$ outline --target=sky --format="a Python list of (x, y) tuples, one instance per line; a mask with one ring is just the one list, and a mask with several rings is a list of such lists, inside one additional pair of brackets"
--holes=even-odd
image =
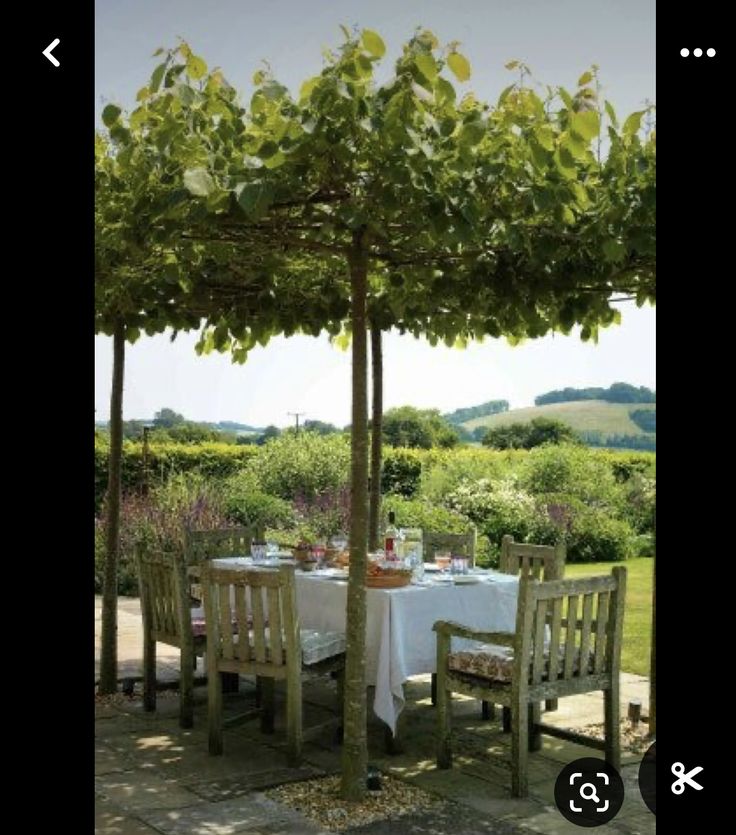
[[(593, 63), (598, 63), (605, 94), (621, 116), (655, 100), (655, 0), (394, 0), (195, 0), (96, 0), (95, 121), (109, 100), (132, 109), (137, 90), (146, 83), (156, 63), (151, 54), (160, 46), (174, 46), (180, 36), (212, 67), (217, 66), (245, 97), (251, 93), (251, 74), (267, 60), (277, 78), (293, 90), (321, 69), (323, 48), (341, 43), (339, 24), (376, 29), (388, 46), (382, 72), (388, 78), (395, 56), (417, 26), (431, 28), (442, 43), (459, 41), (474, 70), (469, 86), (480, 98), (493, 101), (514, 78), (503, 66), (516, 58), (528, 64), (539, 82), (574, 88), (577, 78)], [(124, 402), (125, 418), (149, 418), (162, 407), (172, 408), (193, 420), (232, 420), (257, 426), (290, 424), (292, 411), (342, 426), (350, 421), (350, 355), (331, 346), (326, 338), (282, 337), (252, 351), (246, 365), (233, 365), (227, 355), (195, 356), (196, 335), (181, 335), (172, 343), (167, 335), (143, 339), (127, 348)], [(622, 303), (622, 324), (602, 331), (597, 345), (582, 343), (577, 334), (549, 336), (512, 348), (502, 340), (487, 340), (463, 350), (429, 346), (425, 341), (391, 333), (384, 339), (385, 408), (407, 404), (446, 411), (504, 397), (513, 408), (532, 405), (535, 396), (552, 388), (603, 386), (619, 381), (655, 388), (655, 308)], [(95, 420), (108, 419), (112, 360), (111, 338), (95, 336)]]

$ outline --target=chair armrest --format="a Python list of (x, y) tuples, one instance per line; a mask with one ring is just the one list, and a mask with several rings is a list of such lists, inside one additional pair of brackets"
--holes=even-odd
[(488, 643), (510, 646), (514, 646), (514, 633), (506, 632), (491, 632), (479, 630), (459, 624), (455, 622), (441, 621), (436, 621), (433, 626), (433, 630), (440, 635), (447, 637), (458, 637)]

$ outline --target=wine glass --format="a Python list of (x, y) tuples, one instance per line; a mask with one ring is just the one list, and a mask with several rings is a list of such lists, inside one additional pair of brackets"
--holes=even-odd
[(447, 578), (448, 574), (448, 570), (451, 564), (451, 554), (448, 552), (435, 552), (435, 562), (440, 570), (440, 576), (443, 580)]

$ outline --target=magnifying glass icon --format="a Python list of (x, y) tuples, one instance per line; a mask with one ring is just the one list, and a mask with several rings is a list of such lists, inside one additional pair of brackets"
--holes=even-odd
[[(579, 792), (581, 798), (588, 800), (595, 800), (596, 803), (600, 803), (600, 799), (597, 795), (597, 790), (594, 784), (590, 783), (585, 783), (580, 787)], [(590, 793), (586, 794), (586, 789), (590, 789)]]

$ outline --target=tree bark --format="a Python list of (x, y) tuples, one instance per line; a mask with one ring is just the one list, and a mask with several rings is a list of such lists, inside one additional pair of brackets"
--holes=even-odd
[(113, 338), (113, 369), (110, 414), (110, 444), (106, 506), (107, 527), (106, 532), (106, 555), (103, 584), (100, 672), (99, 692), (103, 694), (115, 693), (117, 688), (117, 585), (120, 523), (123, 416), (122, 412), (125, 344), (125, 326), (121, 320), (115, 327)]
[(374, 551), (379, 548), (379, 536), (382, 454), (383, 374), (382, 337), (380, 328), (373, 324), (370, 330), (371, 339), (372, 391), (371, 446), (369, 514), (369, 550)]
[(651, 645), (650, 668), (650, 687), (649, 710), (649, 735), (656, 738), (656, 529), (655, 527), (654, 540), (653, 588), (652, 609), (652, 630)]
[(366, 301), (367, 291), (367, 255), (363, 247), (362, 232), (355, 232), (349, 259), (351, 290), (352, 358), (351, 500), (350, 557), (346, 619), (346, 662), (344, 692), (344, 732), (341, 793), (344, 799), (360, 799), (365, 795), (367, 772), (367, 716), (365, 655), (366, 601), (365, 580), (368, 537), (368, 506), (367, 345)]

